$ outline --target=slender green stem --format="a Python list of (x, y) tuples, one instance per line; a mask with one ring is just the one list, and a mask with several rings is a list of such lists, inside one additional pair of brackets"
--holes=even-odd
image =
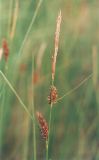
[(46, 140), (46, 160), (48, 159), (48, 140)]
[[(36, 160), (36, 129), (35, 118), (35, 114), (34, 101), (34, 86), (32, 82), (32, 103), (33, 117), (34, 121), (33, 128), (33, 141), (34, 155), (34, 160)], [(34, 58), (32, 54), (32, 73), (31, 77), (33, 77), (34, 63)]]
[(77, 85), (77, 86), (70, 90), (65, 94), (61, 97), (56, 100), (58, 101), (62, 100), (62, 99), (75, 91), (80, 87), (88, 80), (92, 77), (93, 74), (91, 72), (91, 74)]
[(0, 69), (0, 73), (5, 81), (8, 85), (9, 87), (15, 95), (20, 103), (24, 109), (28, 114), (29, 116), (33, 121), (34, 123), (34, 120), (32, 116), (28, 110), (26, 106), (21, 99), (13, 87), (9, 81)]
[(9, 16), (8, 21), (8, 33), (7, 37), (9, 38), (10, 28), (11, 21), (12, 11), (13, 4), (13, 0), (10, 0), (9, 5), (10, 3), (9, 7), (10, 5), (9, 10), (9, 14), (8, 18)]
[(5, 97), (5, 84), (3, 84), (2, 95), (2, 99), (0, 107), (0, 160), (2, 156), (2, 149), (3, 139), (2, 135), (3, 137), (3, 128), (4, 130), (3, 125), (4, 115), (5, 111), (4, 113), (5, 107), (4, 109)]
[(49, 154), (49, 144), (50, 138), (51, 126), (52, 113), (52, 109), (53, 105), (51, 102), (50, 110), (49, 121), (49, 125), (47, 126), (49, 126), (48, 139), (47, 141), (46, 139), (46, 160), (48, 160)]
[[(48, 139), (46, 141), (46, 160), (50, 159), (49, 158), (49, 145), (50, 139), (51, 125), (52, 115), (52, 111), (53, 103), (51, 101), (50, 110), (49, 121), (48, 128), (49, 130), (48, 135)], [(51, 84), (53, 87), (54, 83), (54, 80), (53, 78), (51, 83), (53, 84)]]
[[(0, 157), (2, 157), (2, 150), (3, 140), (3, 136), (4, 128), (3, 125), (4, 127), (4, 122), (5, 118), (4, 120), (5, 112), (5, 106), (6, 96), (6, 92), (5, 88), (6, 86), (4, 82), (3, 83), (2, 85), (1, 83), (2, 87), (2, 97), (0, 109)], [(5, 71), (5, 76), (7, 73), (7, 62), (4, 69)]]
[[(2, 32), (2, 22), (1, 24), (2, 21), (1, 20), (2, 16), (0, 16), (0, 42), (1, 44)], [(0, 1), (0, 15), (2, 15), (2, 4), (1, 0)]]
[(26, 33), (23, 41), (20, 49), (18, 55), (20, 56), (21, 53), (25, 43), (27, 39), (33, 25), (35, 20), (40, 7), (43, 0), (39, 0), (39, 2), (38, 3), (35, 11), (32, 19), (30, 24)]

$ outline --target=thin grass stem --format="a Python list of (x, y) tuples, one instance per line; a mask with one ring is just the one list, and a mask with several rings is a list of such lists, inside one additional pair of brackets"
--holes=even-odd
[(3, 84), (2, 94), (3, 94), (0, 108), (0, 160), (2, 156), (2, 150), (3, 138), (2, 139), (3, 133), (3, 127), (4, 113), (5, 113), (4, 110), (5, 96), (5, 84)]
[[(34, 121), (33, 128), (33, 141), (34, 155), (34, 160), (36, 160), (36, 129), (35, 118), (35, 114), (34, 101), (34, 86), (32, 82), (32, 110), (33, 112), (32, 113)], [(31, 77), (33, 77), (34, 63), (34, 57), (32, 53), (32, 73)]]
[(11, 25), (12, 13), (13, 8), (12, 10), (13, 4), (13, 0), (10, 0), (9, 5), (9, 10), (8, 23), (8, 36), (6, 37), (9, 37), (10, 29)]
[(43, 0), (39, 0), (39, 2), (38, 3), (35, 11), (32, 19), (30, 24), (26, 33), (23, 41), (19, 51), (18, 54), (19, 57), (21, 53), (25, 43), (28, 37), (32, 27), (35, 21), (37, 15), (40, 7)]
[[(1, 20), (2, 16), (0, 16), (0, 40), (1, 42), (2, 32), (2, 25)], [(2, 15), (2, 4), (1, 0), (0, 1), (0, 15)]]
[(60, 101), (65, 97), (69, 95), (75, 91), (79, 88), (92, 77), (93, 73), (91, 73), (88, 77), (81, 81), (77, 86), (70, 90), (65, 94), (61, 97), (56, 100), (59, 101)]
[(3, 78), (8, 85), (9, 87), (17, 98), (21, 105), (27, 113), (29, 116), (33, 121), (34, 123), (34, 120), (32, 116), (28, 110), (26, 106), (23, 102), (20, 97), (11, 84), (2, 71), (0, 69), (0, 73)]
[(11, 17), (11, 15), (10, 15), (11, 19), (10, 17), (11, 20), (12, 22), (12, 26), (10, 22), (9, 26), (9, 30), (8, 34), (9, 34), (11, 40), (12, 40), (15, 34), (17, 21), (19, 12), (19, 0), (16, 0), (13, 13), (12, 14), (13, 16)]
[[(0, 159), (2, 156), (2, 148), (3, 142), (3, 138), (2, 135), (3, 137), (4, 127), (4, 121), (5, 113), (5, 109), (6, 95), (7, 92), (6, 91), (6, 86), (4, 82), (3, 83), (2, 85), (1, 83), (2, 89), (2, 97), (0, 111)], [(7, 62), (4, 69), (5, 71), (5, 76), (7, 73), (8, 66), (7, 68)]]
[[(93, 84), (96, 98), (97, 110), (97, 118), (98, 116), (97, 121), (97, 126), (99, 123), (99, 97), (98, 82), (98, 60), (97, 62), (98, 58), (97, 47), (95, 44), (92, 49), (93, 49), (92, 54), (93, 68)], [(96, 155), (96, 160), (98, 160), (99, 158), (99, 153), (97, 150)], [(97, 130), (97, 135), (99, 135), (99, 126)], [(95, 143), (98, 144), (96, 146), (99, 144)]]
[(49, 127), (48, 140), (46, 140), (46, 160), (50, 159), (49, 158), (49, 144), (50, 138), (51, 126), (52, 114), (52, 110), (53, 104), (51, 103), (50, 109), (49, 122), (49, 126), (48, 124)]

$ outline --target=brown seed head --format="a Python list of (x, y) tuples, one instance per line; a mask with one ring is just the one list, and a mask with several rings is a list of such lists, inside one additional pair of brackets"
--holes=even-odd
[(49, 104), (54, 103), (58, 102), (57, 101), (58, 93), (57, 95), (57, 90), (55, 86), (51, 86), (50, 91), (50, 93), (48, 97), (48, 102)]
[(39, 112), (36, 113), (36, 114), (39, 124), (41, 131), (42, 137), (46, 139), (48, 139), (48, 125), (42, 114)]
[(7, 39), (3, 39), (2, 44), (3, 51), (6, 62), (8, 60), (9, 52), (8, 44), (6, 40)]

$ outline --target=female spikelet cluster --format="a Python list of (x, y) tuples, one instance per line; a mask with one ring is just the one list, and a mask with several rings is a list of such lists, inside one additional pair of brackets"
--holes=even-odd
[(36, 114), (39, 124), (41, 130), (41, 134), (43, 138), (48, 139), (48, 125), (45, 119), (41, 113), (39, 112), (36, 113)]
[(53, 103), (53, 104), (57, 102), (57, 96), (58, 98), (57, 89), (53, 84), (50, 88), (50, 92), (48, 98), (48, 102), (49, 104)]

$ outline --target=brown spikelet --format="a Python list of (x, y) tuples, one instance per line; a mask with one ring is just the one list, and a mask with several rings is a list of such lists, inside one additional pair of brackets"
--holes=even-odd
[(33, 76), (33, 84), (37, 84), (37, 83), (39, 80), (39, 75), (37, 71), (34, 71)]
[(2, 44), (3, 51), (6, 62), (8, 60), (9, 52), (8, 44), (6, 40), (7, 39), (3, 39)]
[(57, 55), (58, 51), (59, 42), (60, 28), (62, 16), (61, 15), (61, 10), (58, 15), (56, 27), (55, 38), (55, 48), (54, 46), (55, 50), (54, 48), (54, 53), (52, 57), (52, 81), (54, 81), (55, 74), (56, 62)]
[(54, 103), (58, 102), (57, 101), (58, 93), (57, 95), (57, 90), (55, 86), (51, 86), (50, 91), (50, 93), (48, 97), (48, 102), (49, 104)]
[(19, 70), (22, 74), (23, 73), (26, 71), (27, 67), (28, 66), (24, 63), (22, 63), (21, 65), (20, 63)]
[(41, 113), (39, 112), (36, 113), (36, 114), (39, 124), (41, 130), (41, 134), (43, 138), (48, 139), (48, 125), (45, 119)]

